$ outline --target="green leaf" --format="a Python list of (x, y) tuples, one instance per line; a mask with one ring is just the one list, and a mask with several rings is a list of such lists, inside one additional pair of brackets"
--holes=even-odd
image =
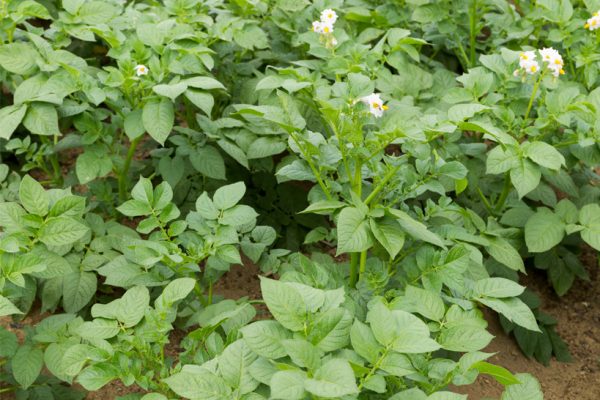
[(162, 293), (155, 301), (155, 308), (158, 309), (166, 310), (173, 306), (177, 302), (187, 297), (190, 292), (195, 288), (196, 280), (192, 278), (179, 278), (172, 281), (164, 288)]
[(91, 272), (75, 271), (63, 277), (63, 308), (70, 313), (74, 313), (79, 311), (86, 306), (96, 293), (97, 285), (97, 278), (95, 273)]
[(44, 216), (48, 213), (49, 203), (49, 197), (42, 186), (38, 182), (28, 175), (25, 175), (23, 178), (19, 187), (19, 198), (22, 204), (28, 212), (40, 216)]
[(198, 198), (196, 202), (196, 209), (199, 214), (205, 219), (214, 220), (218, 218), (219, 214), (219, 210), (215, 206), (212, 200), (208, 196), (207, 192), (203, 192)]
[(124, 121), (124, 129), (127, 136), (131, 141), (143, 135), (146, 131), (144, 127), (143, 120), (143, 110), (137, 109), (139, 110), (134, 110), (126, 115)]
[(151, 100), (143, 107), (142, 120), (144, 128), (149, 134), (154, 139), (163, 146), (172, 129), (174, 122), (174, 112), (173, 103), (168, 99), (164, 97)]
[(197, 148), (196, 151), (192, 151), (189, 155), (189, 157), (193, 167), (199, 172), (209, 178), (224, 180), (226, 179), (226, 170), (223, 158), (219, 151), (214, 146), (206, 145), (203, 147)]
[(459, 352), (468, 352), (481, 350), (489, 344), (494, 337), (484, 329), (471, 326), (457, 326), (446, 329), (443, 329), (437, 340), (445, 350)]
[(391, 218), (384, 218), (380, 220), (371, 219), (369, 220), (371, 231), (376, 240), (384, 247), (390, 256), (390, 259), (394, 259), (398, 255), (404, 244), (405, 235), (399, 223), (395, 220)]
[(559, 170), (563, 164), (565, 166), (565, 159), (561, 153), (549, 144), (541, 141), (537, 141), (533, 142), (528, 142), (521, 145), (524, 151), (524, 155), (539, 165), (552, 170)]
[(372, 245), (372, 241), (370, 235), (368, 222), (364, 213), (356, 207), (346, 207), (340, 211), (337, 223), (337, 234), (338, 236), (337, 255), (349, 252), (360, 252), (369, 249)]
[(20, 347), (11, 361), (13, 376), (22, 389), (26, 389), (32, 385), (40, 374), (43, 364), (43, 353), (41, 349), (28, 344), (27, 344)]
[(286, 356), (286, 351), (281, 340), (289, 339), (291, 335), (278, 321), (268, 320), (255, 322), (241, 329), (243, 337), (250, 349), (260, 356), (270, 359), (278, 359)]
[(209, 90), (214, 89), (225, 89), (222, 83), (215, 79), (210, 77), (204, 76), (199, 76), (195, 77), (189, 78), (183, 81), (187, 86), (199, 89)]
[(204, 368), (195, 368), (193, 369), (184, 367), (182, 371), (163, 380), (174, 393), (187, 399), (218, 400), (230, 399), (231, 390), (227, 385), (223, 379), (208, 370)]
[(256, 220), (257, 214), (252, 207), (245, 205), (237, 205), (224, 211), (220, 222), (224, 225), (237, 226), (241, 226), (252, 222)]
[(107, 304), (95, 304), (91, 310), (92, 317), (99, 318), (115, 319), (122, 323), (124, 327), (128, 328), (137, 325), (144, 317), (145, 313), (149, 306), (150, 298), (148, 288), (141, 286), (137, 286), (130, 289), (119, 299), (114, 300)]
[(515, 282), (504, 278), (495, 277), (491, 278), (487, 278), (479, 280), (475, 283), (474, 289), (476, 296), (484, 296), (497, 298), (514, 297), (521, 295), (525, 289), (524, 287)]
[(213, 199), (214, 204), (217, 208), (221, 210), (225, 210), (230, 208), (234, 206), (241, 200), (245, 193), (246, 189), (244, 182), (238, 182), (233, 184), (223, 186), (217, 189), (214, 194)]
[(314, 378), (305, 380), (305, 390), (310, 393), (317, 396), (329, 398), (339, 398), (343, 396), (357, 394), (359, 391), (355, 379), (353, 371), (348, 361), (334, 358), (323, 364), (324, 365), (315, 372)]
[(600, 205), (596, 204), (587, 204), (580, 209), (579, 216), (579, 221), (585, 227), (581, 232), (581, 236), (584, 241), (597, 250), (600, 251)]
[(346, 310), (342, 308), (335, 308), (327, 311), (317, 317), (307, 338), (312, 343), (324, 352), (330, 352), (345, 347), (349, 341), (349, 334), (353, 319), (350, 313)]
[(20, 41), (16, 41), (12, 43), (4, 43), (0, 48), (0, 66), (10, 73), (22, 75), (30, 75), (37, 69), (36, 60), (39, 56), (31, 44)]
[(510, 170), (510, 176), (512, 184), (516, 189), (520, 198), (522, 198), (537, 187), (541, 178), (541, 172), (538, 166), (537, 166), (527, 159), (522, 159), (518, 164)]
[(251, 144), (248, 149), (247, 154), (247, 159), (256, 159), (268, 157), (281, 153), (287, 149), (287, 145), (281, 138), (271, 137), (260, 137)]
[(306, 373), (300, 370), (285, 370), (276, 372), (272, 377), (270, 383), (271, 395), (270, 399), (287, 400), (301, 400), (305, 398), (304, 382), (307, 378)]
[(338, 201), (330, 200), (325, 200), (321, 201), (318, 201), (309, 205), (307, 208), (299, 213), (312, 213), (324, 215), (328, 215), (333, 211), (340, 208), (344, 207), (346, 204), (342, 202)]
[(0, 317), (17, 314), (23, 314), (16, 306), (5, 297), (0, 295)]
[(492, 257), (497, 261), (513, 270), (518, 271), (525, 272), (525, 269), (523, 261), (517, 250), (507, 241), (499, 237), (486, 236), (490, 244), (485, 248)]
[(375, 363), (378, 357), (379, 353), (383, 350), (383, 346), (378, 343), (369, 326), (356, 319), (353, 324), (350, 331), (350, 338), (353, 349), (363, 358), (371, 363)]
[(501, 400), (543, 400), (544, 398), (540, 384), (534, 377), (529, 374), (522, 373), (515, 376), (520, 382), (520, 383), (508, 386), (502, 395)]
[(533, 331), (540, 332), (534, 315), (530, 308), (518, 298), (491, 298), (485, 297), (483, 298), (478, 298), (477, 301), (491, 308), (505, 317), (510, 321), (527, 329)]
[(452, 106), (448, 111), (448, 117), (450, 121), (455, 122), (460, 122), (470, 118), (474, 116), (474, 115), (490, 108), (490, 107), (481, 104), (475, 103), (469, 104), (460, 104)]
[(519, 157), (512, 146), (504, 148), (501, 146), (497, 146), (488, 152), (486, 160), (486, 174), (500, 174), (508, 171), (518, 166), (519, 164)]
[(39, 240), (49, 246), (60, 246), (72, 244), (76, 242), (84, 236), (88, 232), (89, 228), (71, 217), (63, 216), (50, 218), (43, 224), (38, 233)]
[[(8, 140), (19, 125), (23, 119), (26, 113), (27, 109), (27, 104), (21, 104), (19, 105), (11, 105), (0, 109), (0, 121), (2, 121), (2, 124), (0, 124), (0, 138), (6, 139)], [(0, 46), (0, 51), (2, 48)]]
[(212, 111), (214, 104), (214, 97), (210, 94), (202, 91), (191, 89), (189, 89), (184, 92), (185, 97), (208, 116), (211, 116)]
[(79, 217), (84, 213), (85, 209), (85, 198), (83, 197), (70, 195), (65, 197), (61, 198), (54, 203), (51, 208), (48, 215), (49, 217), (64, 216)]
[(29, 105), (23, 123), (24, 127), (34, 134), (46, 136), (57, 136), (61, 134), (58, 125), (58, 115), (55, 107), (51, 104), (38, 102), (34, 102)]
[(144, 216), (150, 215), (152, 212), (152, 208), (147, 202), (134, 199), (127, 201), (117, 208), (118, 211), (124, 215), (129, 217)]
[(303, 339), (288, 339), (281, 341), (287, 354), (291, 359), (293, 363), (300, 367), (310, 370), (315, 370), (320, 366), (321, 362), (322, 353), (319, 349), (309, 342)]
[(283, 282), (261, 277), (260, 276), (262, 296), (269, 310), (276, 320), (285, 327), (293, 331), (300, 331), (304, 329), (304, 325), (306, 318), (307, 306), (299, 292), (294, 287)]
[(405, 296), (412, 303), (413, 307), (412, 311), (416, 312), (433, 321), (441, 321), (445, 313), (445, 309), (443, 301), (438, 293), (435, 293), (424, 289), (411, 286), (407, 286)]
[(403, 230), (416, 239), (422, 240), (440, 247), (446, 248), (441, 238), (436, 234), (428, 230), (427, 226), (418, 221), (415, 220), (406, 213), (396, 209), (389, 209), (388, 211), (395, 217), (398, 219)]
[(120, 375), (118, 369), (111, 365), (102, 363), (104, 364), (100, 364), (92, 365), (84, 369), (77, 377), (77, 382), (83, 386), (87, 391), (96, 391), (98, 390), (110, 382), (117, 379)]
[(257, 357), (246, 344), (244, 340), (240, 339), (228, 345), (218, 359), (218, 369), (220, 374), (228, 385), (234, 388), (241, 394), (250, 393), (260, 384), (249, 374), (249, 367), (255, 361)]
[(480, 361), (476, 363), (470, 368), (475, 369), (480, 373), (485, 374), (491, 376), (495, 379), (501, 384), (506, 386), (510, 385), (519, 384), (520, 382), (511, 372), (504, 368), (484, 361)]
[(187, 86), (183, 81), (178, 83), (170, 84), (159, 84), (152, 87), (152, 90), (157, 94), (169, 98), (173, 102), (175, 102), (177, 97), (179, 96), (187, 90)]
[[(15, 354), (19, 347), (19, 343), (17, 337), (13, 332), (9, 331), (4, 328), (0, 328), (0, 357), (5, 358), (11, 358)], [(0, 312), (0, 316), (4, 316), (1, 314)]]
[(396, 310), (390, 311), (382, 302), (376, 302), (367, 314), (367, 319), (378, 342), (385, 346), (389, 346), (394, 350), (401, 353), (421, 353), (434, 351), (440, 348), (440, 345), (430, 338), (430, 333), (426, 324), (421, 320), (415, 316), (407, 312), (400, 310)]
[(526, 244), (529, 251), (536, 253), (544, 252), (550, 250), (561, 242), (565, 234), (565, 225), (558, 215), (546, 208), (540, 208), (537, 212), (527, 220), (524, 231)]

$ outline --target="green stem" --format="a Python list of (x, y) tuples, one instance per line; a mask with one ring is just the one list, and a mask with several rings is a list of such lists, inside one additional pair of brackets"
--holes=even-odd
[(305, 153), (303, 147), (299, 141), (293, 133), (290, 133), (290, 135), (298, 147), (304, 158), (309, 165), (317, 182), (321, 188), (328, 200), (332, 200), (332, 196), (324, 181), (322, 180), (321, 175), (310, 158), (310, 155)]
[(496, 202), (495, 209), (494, 209), (496, 213), (500, 212), (504, 206), (506, 200), (510, 192), (511, 188), (510, 174), (507, 171), (505, 174), (503, 189), (497, 203)]
[(364, 274), (366, 270), (367, 252), (366, 250), (365, 250), (360, 253), (360, 261), (359, 278)]
[(210, 305), (212, 304), (213, 296), (213, 282), (211, 281), (209, 282), (208, 295), (208, 304)]
[(355, 288), (358, 280), (358, 253), (353, 253), (351, 254), (350, 267), (350, 278), (349, 285), (351, 288)]
[(369, 204), (379, 193), (400, 168), (400, 164), (390, 170), (379, 183), (366, 199), (365, 201), (365, 205), (369, 205)]
[(137, 146), (141, 140), (143, 136), (139, 136), (131, 142), (130, 146), (128, 150), (123, 168), (120, 173), (118, 178), (119, 196), (120, 201), (123, 202), (126, 200), (127, 194), (127, 188), (128, 174), (132, 160), (136, 150)]
[(477, 0), (472, 0), (472, 1), (469, 13), (470, 25), (470, 65), (472, 68), (475, 64), (476, 58), (476, 39), (477, 31), (476, 33), (477, 25), (477, 19), (476, 21), (477, 13)]
[(381, 364), (387, 356), (387, 355), (389, 351), (389, 347), (386, 347), (383, 351), (381, 355), (367, 374), (361, 381), (358, 387), (359, 391), (362, 389), (366, 381), (379, 369)]
[(539, 76), (539, 77), (534, 85), (531, 96), (529, 100), (528, 106), (525, 114), (521, 128), (522, 131), (525, 127), (528, 121), (529, 115), (531, 111), (537, 92), (545, 74), (545, 69)]

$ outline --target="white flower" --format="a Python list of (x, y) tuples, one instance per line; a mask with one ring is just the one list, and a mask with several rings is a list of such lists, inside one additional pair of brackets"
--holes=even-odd
[(314, 21), (312, 24), (312, 31), (318, 33), (323, 33), (322, 30), (322, 22), (318, 21)]
[(321, 12), (320, 18), (321, 22), (333, 25), (337, 20), (338, 17), (335, 11), (331, 9), (326, 9)]
[(359, 100), (369, 106), (369, 112), (373, 115), (378, 118), (382, 116), (385, 110), (389, 109), (383, 102), (379, 94), (375, 93), (364, 97)]
[(336, 46), (338, 43), (337, 39), (334, 37), (333, 39), (332, 37), (331, 44), (332, 46)]
[(149, 71), (147, 67), (144, 65), (139, 64), (141, 65), (135, 65), (134, 69), (137, 76), (147, 75)]
[(519, 65), (520, 69), (515, 70), (513, 73), (514, 76), (519, 76), (523, 72), (530, 75), (534, 74), (538, 72), (540, 68), (538, 63), (536, 59), (536, 55), (535, 51), (526, 51), (520, 53), (519, 60)]
[(591, 18), (589, 18), (584, 26), (584, 28), (588, 29), (591, 31), (593, 31), (599, 28), (600, 28), (600, 10), (599, 12), (595, 12)]
[(532, 62), (536, 62), (536, 58), (535, 51), (527, 51), (525, 52), (521, 52), (519, 58), (519, 64), (521, 68), (526, 69), (527, 69), (527, 67), (531, 66)]
[(539, 51), (540, 55), (541, 55), (544, 62), (548, 63), (547, 66), (554, 76), (557, 77), (562, 74), (564, 74), (564, 68), (563, 70), (564, 62), (562, 57), (556, 49), (550, 48), (545, 48)]
[(322, 33), (326, 34), (330, 34), (333, 33), (333, 24), (329, 22), (325, 22), (321, 21), (321, 23)]

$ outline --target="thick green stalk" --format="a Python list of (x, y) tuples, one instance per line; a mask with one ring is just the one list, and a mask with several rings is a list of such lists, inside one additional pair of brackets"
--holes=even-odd
[(505, 175), (503, 189), (497, 203), (496, 202), (495, 209), (494, 209), (496, 213), (500, 212), (504, 206), (506, 200), (509, 194), (511, 189), (511, 185), (510, 176), (509, 172), (506, 172)]
[(375, 198), (389, 181), (395, 174), (398, 170), (401, 167), (398, 165), (390, 170), (379, 183), (366, 199), (364, 203), (367, 205)]
[(476, 33), (477, 25), (477, 0), (472, 0), (470, 9), (469, 13), (470, 25), (470, 59), (469, 59), (471, 67), (475, 66), (476, 56), (476, 39), (477, 31)]
[(360, 253), (360, 264), (359, 275), (363, 275), (365, 273), (366, 269), (367, 251), (365, 250)]
[(349, 256), (351, 257), (350, 262), (350, 272), (349, 285), (351, 288), (355, 288), (358, 280), (358, 260), (359, 258), (358, 253), (353, 253)]
[(132, 141), (128, 150), (123, 168), (120, 173), (118, 178), (119, 196), (120, 201), (123, 202), (126, 200), (127, 194), (127, 185), (128, 175), (131, 163), (137, 147), (143, 136), (143, 135), (138, 137)]

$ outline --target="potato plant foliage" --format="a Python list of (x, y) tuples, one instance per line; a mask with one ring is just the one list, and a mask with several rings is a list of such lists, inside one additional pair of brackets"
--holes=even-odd
[[(540, 383), (530, 374), (515, 374), (491, 361), (484, 349), (493, 339), (481, 309), (497, 313), (505, 331), (514, 335), (524, 354), (547, 364), (552, 357), (567, 362), (570, 352), (554, 329), (557, 321), (539, 310), (540, 299), (517, 282), (529, 267), (543, 270), (559, 297), (568, 292), (576, 279), (589, 279), (579, 256), (583, 248), (600, 252), (600, 101), (598, 51), (600, 21), (598, 0), (418, 0), (396, 1), (358, 0), (0, 0), (0, 316), (5, 326), (36, 315), (20, 336), (0, 326), (0, 394), (22, 399), (80, 399), (115, 382), (134, 389), (120, 400), (330, 399), (465, 400), (459, 389), (486, 373), (505, 387), (501, 400), (543, 399)], [(218, 286), (232, 265), (259, 267), (261, 299), (225, 299)]]

